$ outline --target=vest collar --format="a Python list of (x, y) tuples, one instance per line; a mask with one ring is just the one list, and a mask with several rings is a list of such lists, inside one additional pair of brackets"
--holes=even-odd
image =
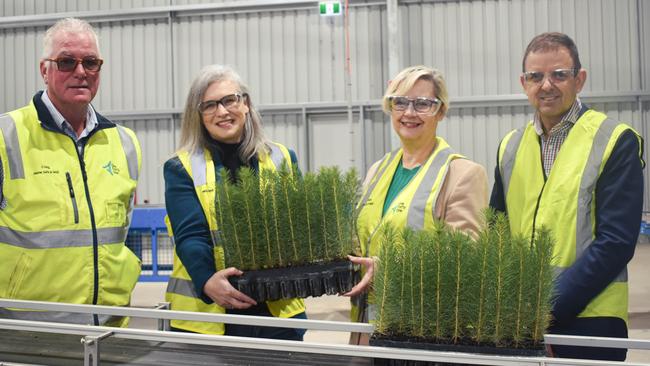
[[(52, 116), (49, 111), (47, 107), (43, 102), (41, 98), (44, 91), (40, 90), (33, 96), (32, 102), (37, 112), (38, 118), (44, 128), (51, 131), (59, 132), (63, 133), (60, 129)], [(116, 127), (116, 125), (112, 122), (100, 114), (93, 108), (97, 117), (98, 125), (91, 133), (90, 135), (102, 129)]]

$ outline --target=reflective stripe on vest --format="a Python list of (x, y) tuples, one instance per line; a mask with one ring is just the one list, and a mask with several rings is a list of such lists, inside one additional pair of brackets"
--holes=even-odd
[(4, 137), (10, 171), (10, 179), (21, 179), (25, 178), (22, 155), (21, 152), (15, 122), (10, 115), (6, 114), (0, 116), (0, 129)]
[(384, 173), (385, 170), (388, 166), (390, 161), (393, 154), (398, 152), (400, 150), (396, 150), (386, 154), (379, 164), (378, 168), (374, 175), (370, 181), (369, 186), (367, 187), (365, 192), (358, 204), (357, 208), (364, 207), (371, 193), (374, 189), (379, 179)]
[(191, 280), (182, 279), (178, 278), (170, 277), (168, 282), (167, 291), (168, 292), (194, 298), (199, 298), (199, 295), (196, 293), (195, 288)]
[(501, 174), (503, 178), (503, 188), (504, 192), (508, 192), (509, 184), (510, 180), (514, 166), (516, 152), (521, 142), (523, 135), (524, 129), (516, 129), (510, 136), (509, 140), (502, 158), (502, 163), (500, 166)]
[[(433, 203), (431, 209), (431, 215), (435, 218), (435, 208), (436, 204), (442, 184), (446, 176), (449, 166), (447, 162), (449, 158), (455, 152), (449, 147), (439, 151), (436, 155), (426, 174), (417, 189), (409, 208), (407, 219), (408, 226), (417, 230), (423, 229), (425, 221), (425, 210), (426, 204), (432, 194), (431, 190), (434, 186), (433, 199)], [(440, 184), (434, 185), (440, 173), (442, 176)]]
[(7, 308), (0, 308), (0, 318), (6, 318), (11, 319), (50, 322), (90, 325), (94, 324), (93, 316), (96, 315), (98, 318), (100, 326), (101, 325), (109, 323), (118, 323), (125, 319), (124, 317), (114, 316), (102, 314), (88, 314), (48, 311), (37, 311), (29, 310), (27, 311), (11, 310)]
[(269, 156), (274, 165), (276, 169), (279, 169), (284, 161), (284, 156), (280, 148), (277, 144), (273, 143), (270, 144), (270, 151), (271, 149), (270, 156)]
[(131, 137), (123, 126), (116, 125), (117, 129), (126, 157), (128, 168), (130, 178), (134, 180), (138, 180), (138, 158), (136, 148), (133, 141)]
[[(24, 232), (15, 230), (5, 227), (0, 227), (0, 242), (19, 247), (29, 249), (44, 249), (74, 247), (93, 247), (93, 232), (91, 229), (87, 230), (66, 230), (35, 232)], [(98, 243), (100, 245), (111, 244), (124, 242), (126, 240), (128, 229), (124, 227), (115, 227), (111, 228), (96, 228)]]

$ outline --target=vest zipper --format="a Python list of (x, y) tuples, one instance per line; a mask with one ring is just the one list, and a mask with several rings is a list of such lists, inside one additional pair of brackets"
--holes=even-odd
[(66, 171), (66, 178), (68, 186), (74, 214), (74, 223), (77, 224), (79, 223), (79, 215), (78, 208), (72, 183), (70, 173)]
[[(84, 185), (84, 189), (90, 217), (93, 242), (93, 295), (92, 304), (97, 306), (98, 298), (99, 275), (98, 258), (98, 237), (96, 223), (88, 185), (88, 181), (83, 154), (85, 146), (85, 142), (81, 149), (77, 149), (77, 142), (72, 139), (75, 150), (77, 153)], [(99, 325), (99, 318), (97, 314), (92, 314), (93, 318), (93, 324), (97, 326)]]

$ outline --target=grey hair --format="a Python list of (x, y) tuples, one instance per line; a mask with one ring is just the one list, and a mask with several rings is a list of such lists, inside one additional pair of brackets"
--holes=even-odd
[(449, 108), (449, 98), (446, 83), (442, 74), (439, 70), (425, 66), (420, 65), (408, 67), (399, 72), (390, 82), (383, 97), (382, 106), (385, 113), (390, 114), (391, 109), (389, 97), (395, 95), (404, 95), (414, 86), (417, 81), (421, 79), (431, 81), (434, 86), (436, 97), (443, 103), (437, 113), (444, 117)]
[(56, 36), (60, 33), (87, 33), (91, 35), (95, 42), (96, 47), (99, 53), (99, 46), (98, 37), (94, 29), (87, 21), (76, 18), (65, 18), (56, 22), (56, 23), (46, 30), (43, 39), (43, 59), (52, 57), (53, 43)]
[(232, 81), (238, 85), (241, 93), (246, 95), (244, 101), (249, 108), (244, 125), (243, 137), (238, 152), (241, 160), (245, 162), (259, 153), (270, 151), (270, 142), (265, 136), (262, 126), (261, 117), (252, 103), (248, 87), (235, 70), (228, 66), (215, 64), (203, 67), (192, 82), (187, 97), (181, 124), (180, 151), (194, 152), (208, 147), (211, 137), (202, 122), (202, 118), (198, 106), (203, 100), (206, 90), (215, 82)]

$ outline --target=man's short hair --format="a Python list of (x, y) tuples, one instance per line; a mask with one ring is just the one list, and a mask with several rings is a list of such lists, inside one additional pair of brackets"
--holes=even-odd
[(99, 48), (98, 37), (94, 29), (87, 21), (76, 18), (65, 18), (58, 21), (45, 32), (43, 40), (43, 59), (53, 57), (52, 52), (53, 44), (55, 36), (60, 33), (87, 33), (91, 34), (95, 42), (98, 51), (99, 53)]
[(531, 40), (525, 51), (522, 63), (522, 71), (526, 73), (525, 63), (528, 56), (531, 52), (546, 51), (553, 51), (563, 47), (567, 49), (573, 61), (573, 68), (575, 69), (575, 73), (581, 69), (581, 65), (577, 48), (573, 40), (567, 34), (556, 32), (547, 32), (538, 35)]

